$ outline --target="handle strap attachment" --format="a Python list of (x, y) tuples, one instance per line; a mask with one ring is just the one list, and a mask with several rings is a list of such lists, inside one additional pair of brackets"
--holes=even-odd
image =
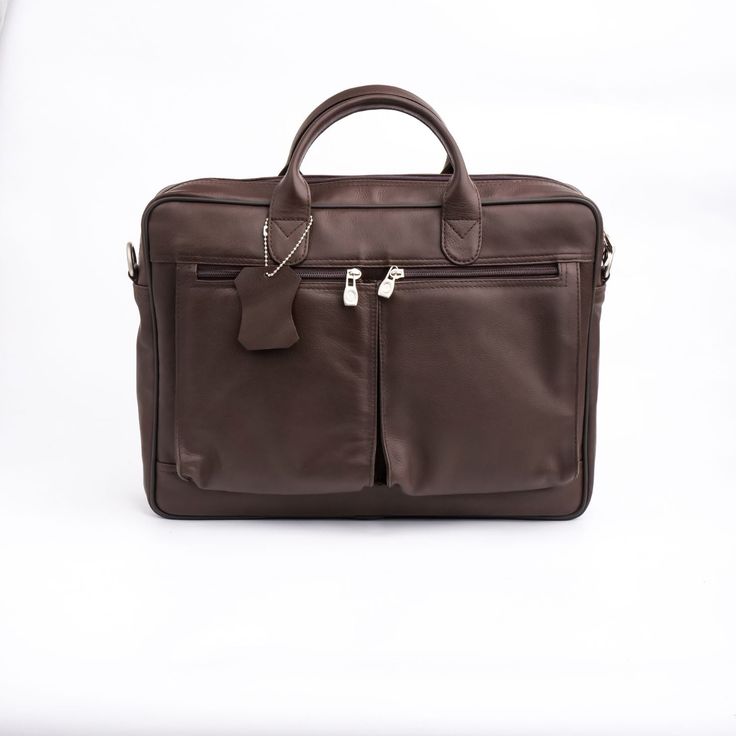
[(464, 161), (456, 142), (438, 115), (422, 100), (402, 89), (380, 87), (378, 91), (349, 95), (334, 104), (323, 103), (305, 122), (295, 139), (285, 173), (274, 189), (269, 212), (269, 245), (272, 257), (278, 264), (289, 255), (291, 264), (297, 264), (306, 258), (309, 246), (309, 231), (302, 237), (312, 216), (310, 187), (300, 170), (303, 159), (313, 142), (329, 127), (344, 117), (364, 110), (381, 109), (396, 110), (415, 117), (433, 131), (444, 147), (453, 169), (444, 191), (442, 203), (441, 240), (442, 251), (449, 261), (458, 265), (470, 264), (478, 257), (482, 240), (480, 200), (477, 189), (467, 172)]

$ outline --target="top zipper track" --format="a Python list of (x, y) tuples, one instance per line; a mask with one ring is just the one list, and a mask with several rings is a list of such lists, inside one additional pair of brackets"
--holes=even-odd
[[(385, 181), (396, 182), (416, 182), (443, 183), (449, 180), (451, 174), (423, 174), (379, 175), (316, 175), (306, 176), (308, 183), (318, 183), (351, 182), (355, 181), (369, 183)], [(490, 174), (488, 175), (471, 175), (471, 180), (480, 182), (497, 181), (535, 181), (556, 184), (580, 196), (580, 190), (570, 184), (548, 177), (537, 175), (511, 174)], [(224, 177), (208, 177), (185, 180), (168, 186), (158, 192), (157, 197), (174, 192), (177, 188), (194, 184), (210, 182), (245, 183), (260, 182), (278, 182), (282, 178), (270, 176), (245, 179), (232, 179)]]

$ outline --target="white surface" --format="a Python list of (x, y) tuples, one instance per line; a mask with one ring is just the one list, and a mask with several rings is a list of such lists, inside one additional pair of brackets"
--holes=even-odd
[[(734, 395), (736, 310), (733, 289), (735, 74), (732, 18), (727, 3), (372, 3), (359, 9), (347, 3), (85, 2), (11, 2), (0, 46), (0, 317), (2, 412), (0, 416), (0, 734), (19, 734), (316, 734), (507, 734), (698, 734), (736, 734)], [(137, 239), (140, 212), (160, 186), (197, 176), (262, 176), (279, 171), (296, 128), (314, 105), (341, 88), (375, 82), (408, 87), (437, 107), (456, 136), (472, 172), (544, 173), (578, 185), (599, 204), (618, 251), (603, 316), (599, 448), (594, 501), (584, 517), (569, 523), (171, 522), (152, 515), (142, 493), (134, 383), (135, 308), (125, 269), (123, 242)], [(305, 165), (310, 172), (438, 171), (444, 161), (441, 147), (420, 124), (394, 113), (371, 113), (344, 121), (316, 144)]]

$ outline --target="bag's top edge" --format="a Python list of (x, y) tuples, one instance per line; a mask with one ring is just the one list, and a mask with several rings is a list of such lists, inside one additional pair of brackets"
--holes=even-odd
[[(312, 191), (312, 205), (317, 206), (346, 205), (357, 203), (366, 206), (401, 204), (405, 206), (420, 205), (428, 206), (440, 204), (449, 175), (405, 175), (331, 176), (325, 175), (305, 176)], [(274, 187), (280, 181), (279, 177), (246, 179), (206, 178), (195, 179), (172, 185), (161, 190), (153, 200), (176, 194), (180, 195), (254, 201), (270, 201)], [(556, 180), (535, 176), (499, 174), (495, 175), (480, 175), (471, 177), (476, 185), (482, 199), (522, 199), (532, 197), (582, 195), (575, 187)]]

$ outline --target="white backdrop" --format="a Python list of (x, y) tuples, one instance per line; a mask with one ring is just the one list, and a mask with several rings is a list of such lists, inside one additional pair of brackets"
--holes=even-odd
[[(332, 2), (10, 2), (0, 49), (0, 734), (340, 735), (731, 734), (736, 733), (736, 483), (734, 479), (736, 327), (734, 295), (736, 68), (730, 3)], [(368, 83), (395, 84), (419, 93), (441, 112), (474, 173), (539, 173), (574, 183), (598, 203), (618, 251), (603, 311), (597, 485), (589, 512), (574, 522), (175, 522), (154, 517), (143, 498), (134, 388), (136, 315), (122, 245), (138, 237), (139, 217), (147, 201), (165, 184), (200, 176), (261, 177), (279, 172), (295, 130), (314, 105), (342, 88)], [(420, 124), (399, 114), (372, 112), (343, 121), (320, 139), (304, 163), (307, 173), (438, 172), (442, 148)]]

